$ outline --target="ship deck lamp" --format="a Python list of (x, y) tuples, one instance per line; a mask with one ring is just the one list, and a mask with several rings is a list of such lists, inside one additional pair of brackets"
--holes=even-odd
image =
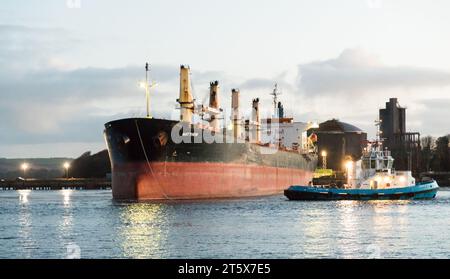
[(150, 111), (150, 88), (157, 86), (158, 84), (154, 82), (149, 83), (149, 82), (148, 72), (150, 71), (148, 62), (147, 64), (146, 62), (145, 71), (146, 69), (146, 76), (145, 81), (143, 81), (139, 82), (139, 87), (146, 90), (146, 114), (147, 118), (151, 118)]

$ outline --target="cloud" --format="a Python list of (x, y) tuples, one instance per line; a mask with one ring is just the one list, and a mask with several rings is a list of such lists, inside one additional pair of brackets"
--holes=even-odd
[[(73, 42), (83, 43), (82, 41), (71, 37), (66, 30), (50, 29), (40, 29), (21, 26), (0, 25), (0, 58), (2, 65), (0, 80), (0, 117), (2, 121), (0, 128), (0, 145), (4, 146), (1, 150), (8, 150), (5, 146), (38, 144), (91, 142), (95, 143), (103, 142), (102, 134), (104, 122), (124, 117), (145, 115), (145, 93), (137, 84), (145, 77), (144, 65), (113, 68), (109, 69), (94, 67), (79, 68), (59, 67), (65, 64), (63, 60), (54, 55), (77, 47)], [(151, 91), (151, 112), (154, 117), (170, 118), (173, 113), (178, 92), (179, 69), (177, 65), (151, 64), (150, 69), (150, 78), (159, 82), (158, 86)], [(207, 84), (211, 80), (224, 78), (224, 73), (211, 71), (195, 71), (195, 81), (206, 85), (195, 90), (200, 99), (208, 92)]]
[(25, 69), (39, 69), (45, 67), (57, 65), (61, 67), (68, 67), (57, 60), (57, 56), (74, 48), (80, 44), (81, 40), (71, 35), (69, 31), (63, 29), (51, 28), (39, 28), (16, 25), (0, 25), (0, 62), (4, 71), (0, 70), (2, 74), (7, 74), (12, 72), (19, 73)]
[[(48, 148), (49, 156), (53, 150), (48, 146), (68, 146), (68, 156), (79, 156), (81, 144), (86, 143), (86, 150), (104, 146), (102, 135), (104, 122), (130, 116), (143, 116), (145, 112), (145, 94), (137, 85), (144, 77), (144, 65), (113, 68), (88, 67), (80, 68), (66, 63), (60, 54), (69, 53), (85, 42), (75, 37), (68, 30), (31, 28), (23, 26), (0, 25), (0, 120), (0, 158), (12, 153), (15, 157), (23, 146), (29, 151), (32, 146)], [(364, 129), (371, 129), (379, 107), (390, 97), (398, 97), (403, 104), (409, 107), (408, 118), (412, 128), (432, 134), (444, 134), (443, 130), (450, 132), (447, 122), (440, 119), (448, 118), (450, 74), (441, 70), (407, 67), (386, 67), (379, 58), (360, 49), (348, 49), (336, 58), (303, 64), (294, 69), (289, 69), (272, 78), (262, 77), (238, 77), (219, 71), (203, 71), (191, 68), (195, 97), (198, 102), (207, 102), (209, 81), (220, 80), (222, 107), (226, 109), (230, 107), (231, 88), (240, 88), (243, 109), (250, 108), (251, 98), (260, 97), (262, 110), (270, 112), (271, 106), (270, 93), (276, 81), (283, 94), (280, 99), (285, 105), (285, 112), (300, 121), (315, 120), (321, 121), (336, 117), (357, 125)], [(151, 92), (152, 115), (161, 118), (176, 118), (180, 112), (175, 109), (179, 87), (179, 65), (151, 64), (150, 78), (160, 83)], [(437, 122), (442, 128), (432, 124)]]
[[(58, 141), (70, 141), (76, 139), (82, 141), (94, 140), (92, 135), (96, 135), (96, 140), (101, 140), (102, 125), (108, 120), (118, 114), (133, 111), (137, 114), (144, 109), (144, 93), (137, 85), (144, 72), (140, 67), (124, 67), (126, 68), (110, 69), (88, 68), (65, 71), (54, 69), (29, 72), (12, 80), (0, 77), (0, 90), (2, 98), (0, 105), (0, 113), (5, 122), (0, 128), (0, 142), (5, 143), (39, 143), (51, 140)], [(152, 96), (154, 101), (165, 105), (171, 102), (170, 93), (171, 89), (165, 86), (165, 81), (176, 78), (178, 74), (163, 76), (166, 66), (156, 66), (155, 69), (161, 69), (158, 74), (162, 81), (157, 95)], [(161, 107), (153, 106), (153, 113), (165, 113)], [(96, 131), (88, 129), (95, 127)]]
[(337, 58), (322, 61), (299, 65), (299, 77), (298, 81), (299, 87), (309, 94), (320, 95), (359, 94), (376, 90), (381, 91), (387, 89), (397, 88), (406, 90), (409, 89), (417, 89), (427, 87), (440, 87), (450, 85), (450, 72), (433, 69), (402, 66), (385, 66), (377, 56), (368, 53), (361, 49), (347, 49), (340, 54)]
[(262, 78), (253, 78), (247, 80), (240, 85), (239, 88), (246, 89), (251, 89), (249, 90), (258, 89), (266, 89), (270, 88), (274, 85), (274, 81), (272, 79)]
[[(338, 57), (321, 61), (316, 61), (299, 65), (295, 91), (291, 95), (292, 102), (298, 104), (298, 111), (302, 111), (300, 115), (321, 121), (331, 118), (335, 118), (355, 124), (369, 133), (369, 136), (374, 136), (373, 120), (378, 119), (378, 111), (390, 97), (397, 97), (402, 105), (408, 107), (407, 114), (407, 130), (418, 131), (427, 134), (439, 135), (443, 130), (450, 131), (450, 125), (440, 120), (441, 129), (436, 127), (434, 118), (439, 117), (439, 119), (450, 116), (450, 112), (442, 112), (449, 109), (446, 105), (450, 99), (450, 72), (437, 69), (424, 68), (407, 66), (388, 66), (383, 63), (381, 58), (362, 49), (345, 49)], [(432, 106), (425, 108), (426, 100), (441, 100)]]
[(411, 108), (408, 114), (408, 121), (410, 124), (410, 130), (416, 131), (420, 132), (422, 136), (427, 135), (442, 136), (450, 133), (450, 98), (439, 98), (425, 99), (425, 98), (416, 103), (413, 108), (415, 112), (411, 112)]

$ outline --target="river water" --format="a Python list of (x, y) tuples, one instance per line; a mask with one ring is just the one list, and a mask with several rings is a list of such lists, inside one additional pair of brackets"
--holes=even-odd
[(111, 191), (104, 190), (98, 191), (65, 190), (59, 191), (24, 191), (0, 191), (0, 258), (245, 258), (450, 258), (450, 191), (439, 191), (436, 199), (421, 201), (348, 201), (314, 202), (289, 201), (283, 196), (228, 200), (145, 203), (126, 203), (113, 201)]

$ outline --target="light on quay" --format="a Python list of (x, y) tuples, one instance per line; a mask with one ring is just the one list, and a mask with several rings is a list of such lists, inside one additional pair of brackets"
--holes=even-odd
[(21, 169), (25, 171), (29, 168), (29, 167), (28, 163), (24, 163), (21, 165)]
[(26, 174), (26, 172), (29, 168), (29, 164), (25, 162), (23, 164), (22, 162), (21, 169), (22, 169), (24, 178), (25, 178)]
[(68, 179), (69, 173), (70, 163), (66, 162), (63, 164), (63, 168), (65, 169), (66, 179)]

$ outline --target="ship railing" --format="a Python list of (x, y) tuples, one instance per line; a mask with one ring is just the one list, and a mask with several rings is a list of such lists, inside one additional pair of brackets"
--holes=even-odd
[(364, 157), (387, 157), (391, 156), (391, 151), (387, 150), (382, 151), (372, 150), (363, 150), (362, 155)]

